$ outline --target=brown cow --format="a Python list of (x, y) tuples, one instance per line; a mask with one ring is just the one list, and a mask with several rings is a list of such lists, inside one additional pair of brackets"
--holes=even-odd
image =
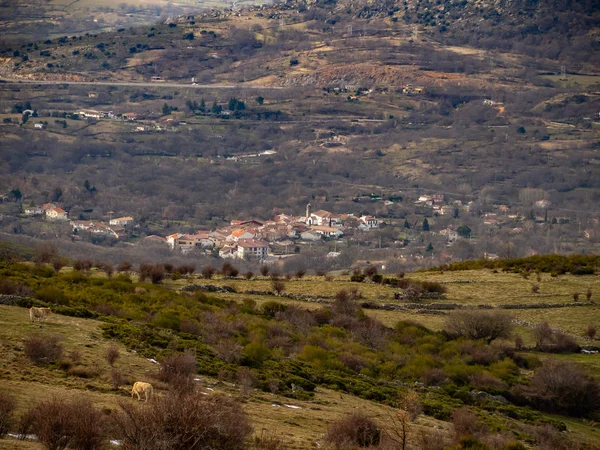
[(30, 319), (32, 323), (37, 318), (38, 322), (42, 322), (46, 320), (47, 316), (51, 313), (51, 309), (49, 308), (31, 307), (29, 311), (30, 313)]
[(140, 400), (140, 394), (144, 394), (146, 403), (147, 402), (150, 394), (150, 398), (153, 394), (153, 386), (149, 383), (139, 381), (134, 383), (131, 393), (131, 396), (137, 395), (139, 402)]

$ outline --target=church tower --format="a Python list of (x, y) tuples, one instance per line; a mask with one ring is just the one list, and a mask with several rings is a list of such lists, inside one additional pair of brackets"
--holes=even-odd
[(309, 223), (309, 221), (311, 213), (311, 205), (309, 202), (306, 207), (306, 223)]

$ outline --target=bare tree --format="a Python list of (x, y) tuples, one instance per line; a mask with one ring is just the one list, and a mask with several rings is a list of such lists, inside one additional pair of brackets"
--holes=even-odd
[(512, 317), (504, 313), (493, 311), (458, 311), (451, 314), (446, 321), (444, 329), (447, 334), (454, 338), (462, 337), (470, 339), (485, 339), (489, 345), (493, 340), (500, 338), (506, 338), (510, 337), (512, 330)]

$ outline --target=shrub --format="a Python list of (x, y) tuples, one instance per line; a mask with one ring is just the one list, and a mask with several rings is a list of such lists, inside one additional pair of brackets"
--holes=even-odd
[(437, 368), (432, 368), (423, 373), (421, 377), (422, 382), (429, 386), (438, 386), (442, 384), (448, 380), (448, 376), (446, 374), (443, 369)]
[(90, 260), (86, 259), (79, 259), (74, 262), (73, 267), (75, 270), (80, 271), (88, 271), (92, 268), (93, 264), (94, 263)]
[(32, 434), (32, 430), (34, 425), (34, 417), (35, 409), (31, 409), (26, 411), (21, 415), (17, 421), (16, 426), (16, 432), (18, 439), (22, 440), (26, 439), (28, 435)]
[(110, 379), (112, 387), (116, 390), (122, 385), (126, 383), (125, 376), (124, 378), (123, 372), (120, 368), (112, 367), (112, 368), (110, 372)]
[(241, 393), (244, 395), (248, 395), (252, 388), (256, 386), (258, 380), (256, 376), (252, 372), (249, 368), (241, 367), (237, 373), (237, 377), (238, 383), (240, 387)]
[(253, 431), (247, 415), (238, 403), (228, 398), (220, 396), (204, 396), (196, 392), (189, 393), (170, 393), (150, 403), (141, 406), (128, 402), (121, 402), (122, 412), (115, 415), (115, 423), (122, 435), (124, 449), (162, 450), (166, 448), (173, 450), (202, 450), (206, 449), (237, 450), (245, 447), (246, 441)]
[(594, 339), (595, 335), (596, 337), (597, 330), (596, 326), (594, 324), (590, 324), (586, 327), (585, 332), (585, 336), (591, 339)]
[(274, 318), (277, 313), (285, 312), (287, 309), (286, 305), (278, 302), (272, 301), (263, 303), (261, 307), (263, 313), (266, 317), (270, 318)]
[(285, 290), (285, 283), (282, 281), (277, 279), (273, 279), (271, 283), (272, 290), (274, 291), (277, 296), (281, 295)]
[(182, 353), (175, 353), (167, 356), (160, 362), (159, 375), (159, 380), (171, 383), (178, 381), (192, 378), (197, 371), (197, 362), (195, 357), (189, 352)]
[(94, 408), (89, 400), (84, 398), (68, 402), (62, 399), (54, 398), (54, 399), (40, 403), (30, 411), (33, 422), (32, 429), (41, 444), (48, 450), (60, 450), (68, 448), (75, 448), (79, 450), (94, 450), (103, 448), (105, 439), (103, 434), (104, 416), (101, 411)]
[(586, 298), (589, 303), (591, 300), (592, 295), (592, 291), (591, 288), (587, 287), (589, 288), (586, 291)]
[(372, 265), (367, 267), (366, 267), (363, 272), (366, 277), (371, 278), (376, 274), (378, 273), (378, 270), (376, 266)]
[(363, 413), (357, 412), (346, 416), (330, 426), (325, 436), (325, 441), (337, 448), (348, 448), (377, 446), (380, 442), (382, 433), (376, 422)]
[(11, 395), (4, 392), (0, 392), (0, 438), (4, 437), (12, 428), (14, 424), (14, 411), (16, 407), (16, 402), (15, 398)]
[(127, 261), (122, 261), (117, 267), (117, 271), (120, 272), (129, 272), (131, 271), (133, 267), (132, 264)]
[(430, 293), (444, 294), (447, 290), (445, 286), (437, 282), (424, 281), (420, 282), (420, 283), (424, 291)]
[(536, 293), (539, 293), (540, 289), (540, 288), (539, 284), (535, 284), (531, 286), (532, 293), (538, 294)]
[(51, 303), (59, 305), (68, 305), (69, 301), (68, 299), (62, 290), (52, 286), (45, 286), (38, 289), (35, 294), (35, 297), (40, 300), (47, 303)]
[(543, 322), (534, 329), (534, 334), (536, 341), (536, 347), (539, 351), (563, 353), (564, 352), (575, 352), (579, 351), (579, 347), (574, 338), (560, 331), (552, 330), (547, 322)]
[(201, 270), (201, 274), (203, 278), (207, 279), (211, 279), (214, 275), (216, 273), (216, 269), (212, 266), (210, 265), (206, 265), (208, 266), (204, 266)]
[(260, 268), (260, 272), (262, 276), (267, 276), (269, 272), (269, 267), (266, 265), (262, 265)]
[(0, 294), (7, 295), (13, 295), (26, 297), (31, 295), (31, 289), (27, 286), (23, 284), (6, 279), (2, 279), (0, 282)]
[(476, 415), (467, 408), (457, 408), (452, 414), (451, 419), (455, 436), (458, 440), (464, 437), (472, 435), (474, 436), (478, 436), (485, 433), (487, 429), (480, 421)]
[(512, 330), (512, 318), (508, 315), (500, 312), (492, 311), (458, 311), (451, 314), (446, 321), (444, 330), (449, 336), (454, 338), (463, 337), (469, 339), (485, 339), (489, 345), (494, 339), (503, 338), (508, 338)]
[(105, 356), (108, 363), (112, 368), (120, 355), (120, 351), (118, 345), (114, 344), (110, 344), (106, 350), (106, 352)]
[(306, 270), (302, 269), (297, 269), (295, 273), (296, 278), (301, 279), (305, 276), (306, 272)]
[(235, 277), (239, 274), (239, 270), (232, 265), (231, 263), (227, 262), (226, 262), (222, 265), (220, 273), (225, 277)]
[(573, 298), (574, 302), (578, 302), (579, 300), (580, 294), (579, 292), (575, 292), (574, 294), (573, 292)]
[(244, 275), (244, 276), (247, 280), (251, 280), (254, 276), (254, 273), (251, 271), (247, 271)]
[(366, 277), (359, 269), (355, 269), (352, 275), (351, 276), (350, 281), (360, 283), (364, 281)]
[(35, 364), (51, 364), (57, 361), (63, 354), (63, 347), (60, 341), (60, 337), (52, 334), (46, 334), (29, 337), (24, 342), (24, 351), (29, 360)]
[(587, 375), (583, 371), (573, 364), (549, 359), (544, 362), (541, 367), (537, 369), (528, 387), (521, 387), (520, 392), (525, 399), (538, 408), (553, 412), (560, 412), (579, 417), (587, 416), (600, 408), (600, 384), (595, 380)]

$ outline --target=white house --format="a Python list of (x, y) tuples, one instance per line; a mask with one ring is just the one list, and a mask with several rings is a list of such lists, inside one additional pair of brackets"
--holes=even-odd
[(458, 240), (459, 238), (459, 234), (454, 230), (447, 228), (440, 231), (439, 234), (445, 236), (448, 242), (454, 242)]
[(361, 216), (360, 219), (361, 224), (358, 228), (361, 228), (361, 226), (366, 227), (367, 230), (374, 229), (379, 227), (379, 224), (378, 219), (372, 216), (364, 215), (366, 216)]
[(39, 129), (43, 129), (45, 128), (45, 124), (41, 123), (35, 123), (34, 126), (34, 128)]
[(236, 229), (231, 232), (231, 234), (225, 239), (229, 242), (237, 242), (242, 239), (252, 239), (256, 237), (255, 233), (251, 231), (243, 229)]
[(236, 246), (226, 245), (219, 251), (219, 257), (224, 258), (233, 258), (237, 257), (237, 250)]
[(327, 211), (321, 210), (317, 210), (319, 211), (312, 212), (307, 219), (306, 222), (309, 225), (340, 227), (342, 225), (340, 216)]
[(209, 238), (209, 232), (200, 232), (202, 233), (190, 234), (185, 234), (176, 240), (176, 246), (184, 253), (186, 253), (197, 248), (213, 248), (215, 244), (213, 240)]
[(28, 216), (32, 216), (43, 215), (44, 213), (44, 209), (40, 207), (25, 207), (23, 213)]
[(326, 226), (312, 226), (310, 229), (316, 233), (326, 237), (337, 238), (338, 238), (343, 235), (343, 232), (338, 228)]
[(68, 220), (66, 211), (60, 208), (56, 207), (55, 208), (51, 208), (46, 210), (46, 218), (49, 220)]
[(300, 236), (301, 240), (306, 241), (316, 241), (321, 239), (321, 236), (315, 232), (311, 231), (305, 231), (300, 234)]
[(126, 226), (131, 225), (134, 221), (135, 220), (131, 217), (127, 216), (128, 217), (123, 217), (112, 219), (109, 222), (110, 225), (121, 226), (125, 227)]
[(237, 257), (240, 258), (249, 258), (247, 257), (263, 259), (267, 257), (269, 248), (267, 243), (253, 239), (240, 239), (237, 244)]
[(175, 249), (177, 242), (183, 235), (182, 233), (175, 233), (167, 236), (166, 239), (168, 245), (171, 250)]

